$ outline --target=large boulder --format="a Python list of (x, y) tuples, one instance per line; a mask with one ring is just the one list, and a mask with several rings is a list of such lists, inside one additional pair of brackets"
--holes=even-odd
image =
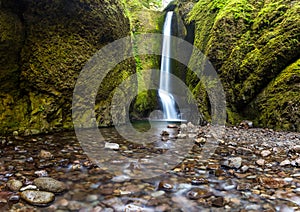
[[(71, 109), (73, 90), (78, 76), (88, 59), (104, 46), (117, 39), (128, 36), (130, 32), (130, 24), (121, 1), (101, 0), (86, 0), (82, 1), (70, 0), (57, 0), (35, 1), (31, 0), (15, 1), (6, 1), (1, 1), (0, 16), (1, 37), (0, 42), (0, 77), (1, 81), (0, 90), (0, 132), (5, 133), (11, 130), (17, 130), (31, 132), (55, 130), (66, 128), (72, 128)], [(110, 103), (115, 87), (127, 76), (135, 72), (135, 65), (133, 60), (128, 60), (123, 62), (110, 72), (110, 77), (105, 78), (99, 89), (96, 105), (98, 124), (106, 126), (113, 124), (109, 113)]]

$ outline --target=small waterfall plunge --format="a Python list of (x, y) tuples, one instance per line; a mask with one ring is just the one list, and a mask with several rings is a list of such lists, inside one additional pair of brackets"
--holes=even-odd
[(163, 29), (163, 35), (164, 35), (162, 47), (162, 54), (167, 56), (162, 56), (161, 62), (160, 75), (160, 82), (159, 89), (158, 93), (162, 103), (163, 109), (163, 113), (164, 119), (170, 120), (179, 119), (175, 104), (174, 98), (172, 94), (170, 92), (171, 88), (170, 81), (170, 71), (171, 66), (170, 62), (171, 46), (171, 27), (172, 23), (173, 11), (169, 11), (166, 16)]

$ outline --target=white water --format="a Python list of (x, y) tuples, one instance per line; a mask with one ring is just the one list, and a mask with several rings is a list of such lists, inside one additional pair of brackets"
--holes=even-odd
[(163, 30), (163, 34), (164, 36), (162, 50), (163, 55), (167, 55), (166, 56), (162, 56), (161, 62), (160, 77), (160, 84), (158, 93), (162, 103), (164, 119), (178, 119), (177, 111), (176, 110), (174, 98), (172, 94), (170, 92), (170, 70), (171, 38), (171, 27), (173, 12), (169, 11), (166, 16), (166, 17)]

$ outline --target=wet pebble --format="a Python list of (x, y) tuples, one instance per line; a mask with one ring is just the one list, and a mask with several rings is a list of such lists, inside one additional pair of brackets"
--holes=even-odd
[(27, 190), (20, 193), (21, 198), (27, 202), (33, 205), (41, 206), (49, 204), (49, 203), (54, 201), (55, 197), (53, 193), (44, 191), (28, 190)]
[(14, 179), (10, 180), (7, 182), (7, 187), (12, 191), (19, 191), (20, 189), (23, 185), (23, 183), (21, 181)]
[(60, 193), (66, 190), (67, 190), (67, 186), (62, 182), (52, 178), (48, 177), (42, 177), (34, 179), (34, 184), (41, 190), (57, 193)]
[(174, 186), (171, 182), (165, 181), (161, 181), (160, 183), (159, 181), (158, 189), (166, 191), (172, 191), (174, 187)]
[(280, 163), (280, 166), (286, 166), (291, 164), (290, 160), (287, 159), (283, 161)]
[(264, 166), (265, 164), (265, 160), (263, 159), (258, 159), (256, 162), (256, 164), (260, 166)]
[(216, 197), (218, 198), (214, 198), (212, 201), (212, 205), (215, 207), (223, 207), (225, 203), (224, 200), (224, 198), (222, 197)]
[(225, 166), (229, 166), (228, 167), (237, 169), (241, 167), (242, 163), (242, 158), (240, 157), (232, 157), (234, 158), (230, 158), (226, 161), (224, 163)]
[(271, 155), (271, 151), (269, 150), (263, 150), (261, 153), (262, 157), (266, 157), (270, 155)]
[(53, 158), (53, 156), (50, 152), (45, 150), (41, 150), (38, 156), (39, 158), (44, 159), (49, 159)]
[(26, 186), (21, 188), (20, 191), (31, 190), (36, 190), (37, 188), (37, 186), (33, 185), (28, 185)]
[(119, 144), (115, 143), (111, 143), (107, 142), (106, 141), (105, 146), (104, 148), (108, 149), (117, 150), (120, 148)]
[(211, 196), (212, 196), (212, 192), (210, 192), (210, 191), (206, 189), (196, 188), (192, 188), (191, 190), (187, 192), (186, 197), (187, 195), (187, 198), (194, 200), (202, 198), (207, 198)]

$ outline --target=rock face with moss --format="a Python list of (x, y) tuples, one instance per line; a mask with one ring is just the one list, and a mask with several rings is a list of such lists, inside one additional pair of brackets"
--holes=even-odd
[[(245, 118), (254, 120), (256, 125), (273, 128), (300, 131), (300, 93), (299, 82), (300, 76), (299, 69), (300, 47), (300, 5), (299, 1), (285, 0), (204, 0), (199, 2), (187, 1), (179, 1), (179, 9), (184, 18), (187, 27), (194, 27), (194, 45), (202, 51), (210, 60), (219, 74), (227, 96), (227, 111), (229, 122), (236, 123)], [(192, 73), (187, 73), (187, 82), (200, 104), (200, 108), (209, 108), (208, 100), (202, 85)], [(200, 64), (201, 60), (191, 57), (190, 66), (196, 66)]]
[[(5, 133), (9, 130), (17, 130), (31, 132), (41, 132), (72, 127), (71, 113), (72, 93), (77, 78), (87, 60), (102, 47), (108, 43), (120, 38), (128, 36), (130, 32), (130, 24), (123, 5), (120, 1), (102, 0), (87, 0), (79, 1), (73, 0), (21, 1), (1, 0), (0, 5), (0, 27), (1, 31), (0, 44), (0, 77), (1, 81), (0, 90), (0, 132)], [(99, 91), (96, 108), (99, 125), (104, 126), (111, 125), (110, 108), (110, 100), (115, 86), (126, 76), (135, 72), (134, 60), (127, 60), (111, 71), (112, 78), (106, 78), (102, 83)]]

